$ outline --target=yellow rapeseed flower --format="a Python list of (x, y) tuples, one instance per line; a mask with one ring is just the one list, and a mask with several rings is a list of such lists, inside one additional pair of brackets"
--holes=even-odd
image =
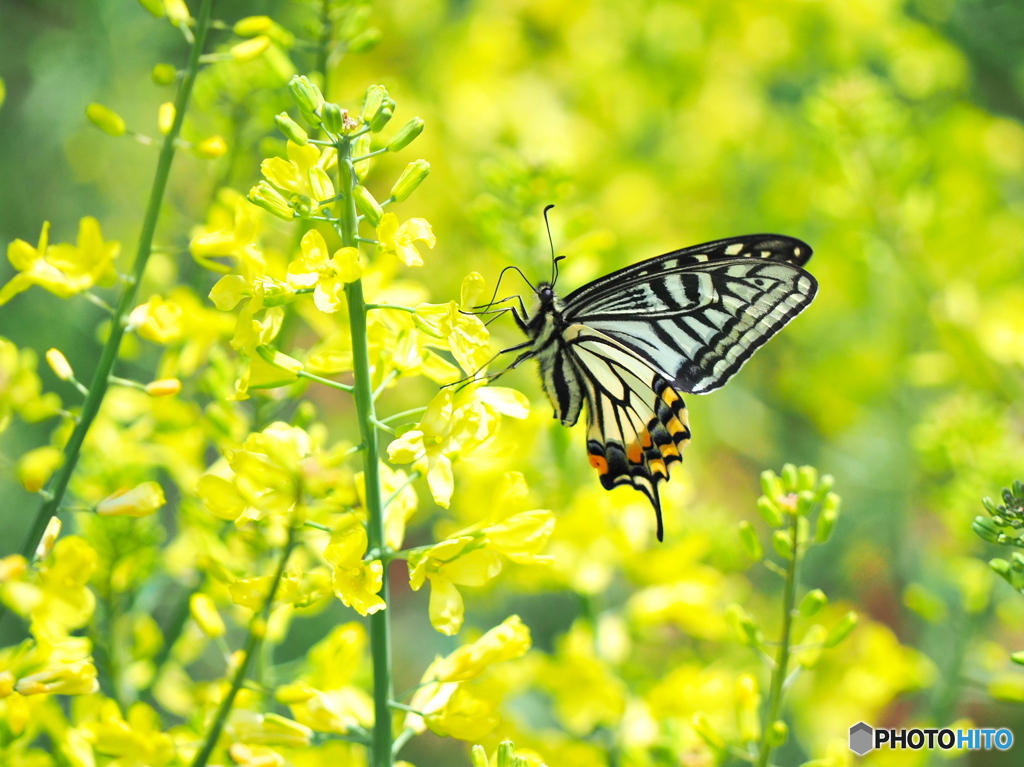
[(441, 633), (452, 635), (458, 633), (464, 620), (464, 605), (461, 595), (456, 586), (482, 586), (497, 575), (502, 569), (501, 559), (496, 552), (487, 549), (485, 539), (479, 535), (467, 535), (443, 541), (424, 550), (416, 551), (409, 558), (411, 590), (418, 591), (429, 579), (431, 590), (428, 610), (431, 623)]
[(366, 529), (354, 518), (350, 517), (346, 523), (332, 534), (330, 541), (324, 551), (324, 557), (333, 567), (333, 582), (335, 594), (346, 605), (351, 607), (362, 615), (369, 615), (385, 608), (386, 604), (378, 594), (382, 587), (383, 565), (379, 559), (365, 562), (363, 558), (368, 547)]
[(12, 297), (34, 285), (38, 285), (60, 297), (66, 298), (91, 288), (95, 285), (110, 285), (117, 279), (113, 263), (120, 251), (120, 242), (104, 241), (99, 222), (93, 217), (84, 217), (80, 222), (77, 245), (66, 243), (49, 245), (49, 222), (44, 222), (38, 244), (34, 247), (20, 239), (12, 241), (8, 247), (8, 259), (18, 273), (0, 289), (0, 305), (7, 303)]
[(471, 679), (483, 673), (493, 664), (523, 656), (530, 649), (531, 639), (529, 630), (517, 615), (513, 615), (472, 643), (461, 647), (439, 662), (434, 665), (434, 676), (440, 682), (459, 682)]
[(423, 266), (423, 260), (416, 243), (422, 243), (431, 249), (436, 245), (436, 238), (429, 223), (423, 218), (412, 218), (400, 224), (394, 213), (385, 213), (377, 227), (377, 234), (380, 252), (397, 256), (406, 266)]

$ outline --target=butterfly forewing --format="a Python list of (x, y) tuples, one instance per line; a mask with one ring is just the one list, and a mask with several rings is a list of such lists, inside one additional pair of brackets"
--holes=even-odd
[(812, 301), (817, 288), (816, 280), (798, 265), (810, 257), (811, 247), (792, 238), (765, 235), (746, 238), (734, 238), (667, 254), (626, 268), (581, 288), (565, 298), (563, 315), (566, 322), (577, 322), (598, 330), (633, 350), (681, 391), (705, 394), (722, 386), (771, 337)]

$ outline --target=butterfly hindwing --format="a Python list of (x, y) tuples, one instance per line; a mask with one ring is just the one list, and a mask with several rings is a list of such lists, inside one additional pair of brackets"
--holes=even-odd
[(566, 328), (562, 335), (565, 342), (563, 355), (568, 363), (575, 367), (586, 397), (588, 417), (587, 447), (590, 464), (598, 470), (602, 484), (607, 489), (628, 484), (644, 493), (650, 500), (656, 511), (659, 541), (664, 537), (658, 484), (668, 479), (670, 465), (682, 459), (682, 450), (691, 438), (685, 405), (679, 393), (655, 370), (627, 347), (588, 327), (577, 324)]

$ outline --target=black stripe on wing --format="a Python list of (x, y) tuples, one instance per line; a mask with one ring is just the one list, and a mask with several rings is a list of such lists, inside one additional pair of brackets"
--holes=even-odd
[[(700, 273), (687, 276), (701, 278), (703, 292), (692, 309), (649, 314), (644, 306), (637, 306), (631, 315), (611, 313), (581, 314), (574, 321), (595, 329), (626, 346), (680, 390), (693, 393), (707, 393), (720, 387), (734, 375), (757, 350), (811, 303), (817, 291), (817, 283), (814, 277), (799, 267), (778, 261), (754, 261), (750, 259), (729, 259), (703, 264)], [(646, 284), (649, 290), (665, 295), (661, 307), (673, 299), (680, 308), (690, 297), (684, 296), (674, 278), (682, 275), (669, 274), (653, 278)]]
[(604, 314), (627, 316), (641, 312), (648, 315), (679, 313), (699, 308), (707, 294), (700, 289), (705, 284), (699, 276), (711, 265), (726, 260), (747, 259), (784, 263), (799, 269), (808, 261), (813, 252), (810, 246), (798, 239), (775, 234), (758, 234), (724, 239), (663, 254), (623, 268), (579, 288), (562, 299), (562, 315), (568, 322), (583, 321), (583, 317)]

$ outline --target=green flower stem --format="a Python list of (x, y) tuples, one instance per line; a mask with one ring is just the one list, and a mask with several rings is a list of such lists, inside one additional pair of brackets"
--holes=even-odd
[(348, 393), (352, 393), (356, 387), (341, 383), (309, 373), (303, 370), (297, 371), (297, 376), (301, 378), (305, 378), (322, 384)]
[(284, 573), (288, 560), (297, 541), (297, 529), (289, 525), (288, 539), (283, 549), (264, 605), (260, 613), (252, 618), (243, 651), (243, 656), (232, 679), (230, 689), (221, 702), (211, 726), (204, 738), (203, 743), (192, 762), (190, 767), (205, 767), (216, 746), (233, 705), (234, 700), (245, 681), (252, 660), (258, 651), (267, 629), (267, 623), (271, 613), (275, 597)]
[(417, 309), (414, 307), (392, 304), (368, 304), (366, 308), (370, 310), (381, 309), (389, 309), (398, 310), (410, 313), (416, 313)]
[(785, 582), (783, 602), (783, 614), (782, 635), (778, 652), (772, 671), (767, 717), (762, 728), (761, 743), (757, 766), (766, 767), (770, 764), (773, 747), (769, 742), (768, 731), (770, 727), (779, 717), (791, 653), (791, 642), (797, 582), (797, 568), (801, 553), (801, 543), (798, 532), (798, 517), (794, 514), (789, 514), (788, 530), (793, 542), (793, 552), (785, 571)]
[(125, 333), (127, 316), (135, 306), (139, 290), (151, 252), (153, 239), (177, 146), (177, 142), (200, 65), (200, 57), (210, 25), (213, 0), (203, 0), (196, 21), (194, 39), (186, 71), (175, 98), (175, 120), (163, 142), (143, 222), (131, 275), (123, 288), (112, 316), (110, 331), (83, 405), (80, 418), (64, 450), (63, 463), (47, 487), (48, 496), (41, 505), (21, 550), (22, 556), (31, 559), (51, 519), (57, 512), (62, 502), (88, 432), (100, 409), (110, 382), (110, 377), (118, 358), (120, 346)]
[[(361, 439), (366, 448), (362, 453), (365, 482), (365, 501), (368, 517), (368, 548), (385, 552), (384, 517), (380, 478), (380, 451), (367, 334), (367, 307), (360, 280), (346, 285), (355, 383), (354, 392)], [(388, 607), (370, 616), (370, 635), (373, 670), (374, 723), (370, 763), (374, 767), (389, 767), (393, 764), (392, 747), (392, 714), (389, 705), (392, 695), (389, 585), (388, 570), (385, 564), (379, 594)], [(352, 138), (342, 138), (337, 144), (340, 184), (344, 197), (341, 203), (339, 230), (344, 246), (357, 247), (357, 217), (353, 193), (356, 177), (352, 162)]]

